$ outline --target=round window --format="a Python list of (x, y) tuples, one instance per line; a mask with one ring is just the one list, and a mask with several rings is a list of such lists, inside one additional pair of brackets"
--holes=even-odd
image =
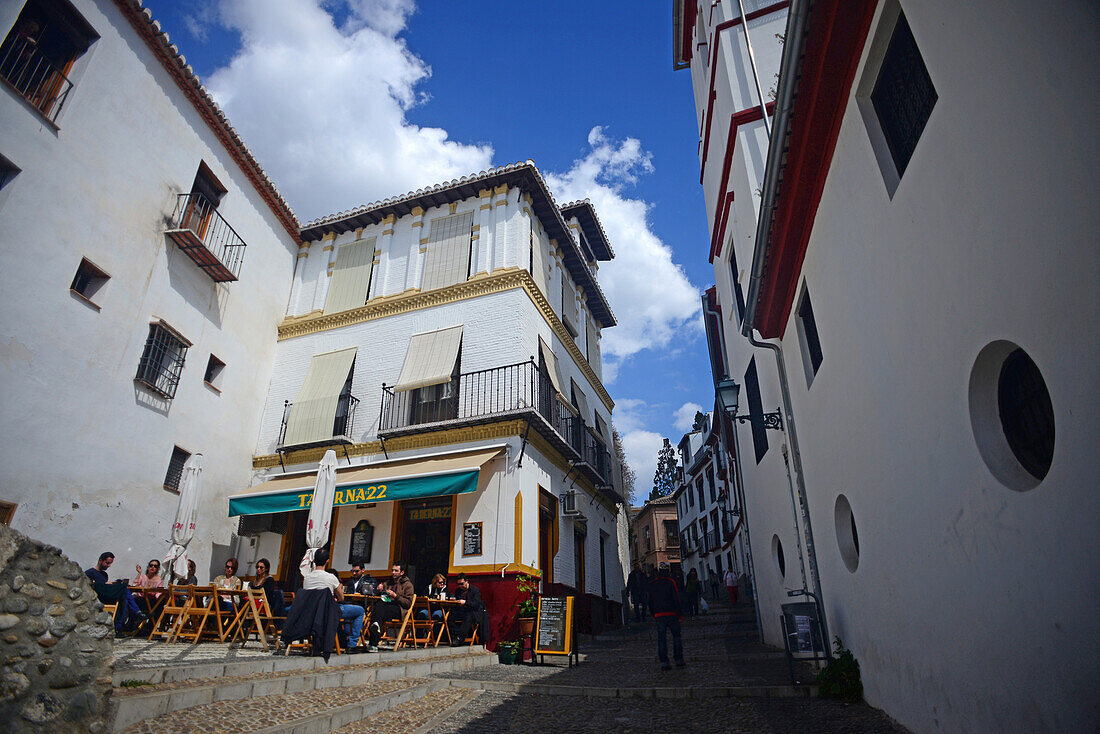
[(774, 558), (775, 557), (780, 578), (785, 578), (785, 557), (781, 541), (777, 535), (773, 535), (772, 546)]
[(859, 542), (856, 524), (849, 501), (844, 495), (839, 495), (834, 506), (834, 521), (839, 551), (846, 566), (850, 572), (855, 572), (859, 562)]
[(1015, 491), (1032, 490), (1045, 478), (1053, 463), (1055, 444), (1055, 422), (1052, 401), (1045, 381), (1037, 365), (1027, 352), (1012, 342), (1000, 340), (987, 345), (979, 354), (971, 374), (969, 396), (972, 427), (979, 452), (990, 470), (999, 481)]

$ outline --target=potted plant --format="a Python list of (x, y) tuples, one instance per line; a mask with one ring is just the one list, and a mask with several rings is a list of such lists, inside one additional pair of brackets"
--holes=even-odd
[(519, 641), (502, 641), (498, 647), (498, 660), (501, 664), (508, 665), (516, 664), (515, 663), (518, 652), (519, 646)]
[(517, 578), (517, 589), (521, 595), (517, 611), (517, 621), (519, 628), (519, 635), (522, 637), (531, 635), (534, 630), (538, 606), (536, 600), (538, 592), (539, 582), (538, 577), (527, 574), (519, 574)]

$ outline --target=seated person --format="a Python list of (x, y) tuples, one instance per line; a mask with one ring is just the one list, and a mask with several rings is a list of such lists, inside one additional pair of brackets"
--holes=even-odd
[(464, 572), (458, 575), (456, 596), (460, 604), (451, 612), (450, 619), (458, 625), (458, 633), (452, 636), (452, 646), (463, 645), (473, 629), (473, 625), (478, 622), (485, 607), (479, 590), (470, 584)]
[(371, 624), (369, 630), (369, 642), (368, 651), (376, 652), (381, 638), (381, 623), (396, 619), (401, 619), (414, 602), (415, 594), (412, 583), (404, 573), (404, 562), (395, 562), (392, 567), (391, 580), (387, 583), (385, 592), (379, 592), (382, 598), (374, 603), (372, 607)]
[(285, 612), (282, 593), (277, 588), (274, 578), (269, 575), (270, 567), (270, 561), (266, 558), (261, 558), (256, 563), (256, 573), (253, 579), (249, 584), (249, 588), (256, 590), (262, 590), (268, 603), (272, 616), (279, 617), (284, 616)]
[(96, 566), (85, 570), (85, 574), (91, 581), (101, 603), (108, 604), (116, 603), (119, 605), (115, 615), (115, 623), (116, 633), (120, 632), (128, 625), (132, 627), (135, 623), (140, 623), (146, 616), (141, 610), (127, 587), (125, 579), (119, 579), (113, 583), (109, 582), (107, 571), (114, 562), (115, 557), (112, 552), (105, 552), (100, 555)]
[(314, 555), (312, 569), (307, 555), (303, 558), (300, 568), (303, 578), (302, 590), (326, 588), (330, 591), (340, 606), (341, 618), (350, 622), (350, 630), (344, 629), (348, 636), (349, 652), (351, 651), (350, 646), (356, 644), (362, 629), (364, 609), (361, 605), (344, 604), (344, 591), (339, 579), (334, 573), (325, 570), (329, 560), (329, 550), (321, 547)]
[[(236, 558), (229, 558), (225, 563), (225, 575), (219, 575), (213, 580), (212, 585), (218, 588), (234, 590), (240, 590), (243, 586), (240, 578), (236, 576), (238, 568), (238, 562)], [(234, 612), (233, 598), (229, 596), (219, 596), (219, 605), (222, 611)]]
[(196, 572), (197, 568), (195, 562), (192, 560), (188, 560), (187, 564), (188, 570), (188, 577), (183, 580), (183, 584), (187, 585), (198, 586), (197, 574)]
[(144, 573), (143, 574), (140, 565), (135, 566), (137, 575), (133, 580), (130, 585), (135, 587), (158, 588), (164, 588), (164, 583), (159, 573), (160, 569), (160, 560), (154, 559), (149, 561)]
[[(426, 596), (431, 599), (447, 599), (447, 578), (442, 574), (436, 573), (426, 591)], [(438, 622), (443, 621), (443, 610), (437, 608), (431, 612), (431, 618)], [(429, 614), (427, 609), (422, 609), (417, 611), (417, 616), (421, 619), (429, 619)]]
[(350, 573), (350, 579), (344, 583), (344, 588), (345, 594), (356, 594), (371, 595), (375, 593), (375, 584), (372, 578), (363, 574), (362, 564), (357, 563), (352, 565)]

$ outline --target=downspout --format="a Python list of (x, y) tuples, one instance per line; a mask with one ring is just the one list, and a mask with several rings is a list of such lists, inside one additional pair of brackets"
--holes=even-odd
[(747, 297), (748, 309), (742, 325), (742, 333), (753, 346), (771, 350), (775, 355), (783, 403), (785, 429), (790, 449), (790, 459), (794, 468), (805, 538), (805, 548), (821, 623), (825, 648), (831, 657), (831, 640), (828, 629), (805, 486), (805, 482), (785, 362), (780, 345), (758, 340), (754, 333), (762, 276), (767, 263), (772, 224), (785, 150), (784, 142), (788, 133), (797, 83), (796, 76), (801, 63), (810, 4), (807, 0), (792, 0), (785, 34), (784, 51), (780, 67), (773, 133), (769, 138), (769, 147), (764, 176), (751, 273)]

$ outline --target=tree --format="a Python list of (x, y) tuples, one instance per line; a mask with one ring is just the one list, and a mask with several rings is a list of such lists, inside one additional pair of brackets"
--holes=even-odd
[(675, 451), (670, 444), (669, 440), (665, 438), (662, 448), (658, 451), (657, 460), (657, 465), (653, 481), (653, 488), (649, 496), (650, 500), (671, 495), (676, 488), (677, 480), (677, 464)]
[(633, 506), (636, 475), (633, 469), (629, 466), (622, 443), (621, 436), (613, 424), (612, 429), (615, 456), (620, 466), (622, 481), (622, 492), (628, 508)]

